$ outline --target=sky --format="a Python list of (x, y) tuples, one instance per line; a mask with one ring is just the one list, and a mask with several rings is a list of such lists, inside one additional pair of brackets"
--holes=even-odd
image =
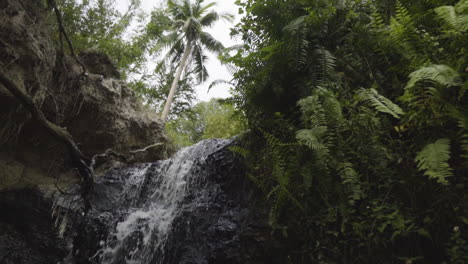
[[(209, 58), (206, 66), (210, 77), (206, 82), (196, 87), (197, 94), (199, 101), (207, 101), (213, 98), (224, 98), (229, 97), (229, 86), (225, 85), (221, 85), (214, 87), (208, 92), (208, 88), (212, 81), (219, 79), (223, 79), (229, 81), (232, 77), (227, 70), (225, 66), (220, 63), (214, 54), (209, 54)], [(236, 42), (230, 38), (230, 28), (238, 21), (237, 14), (238, 7), (234, 4), (235, 0), (219, 0), (215, 10), (218, 12), (228, 12), (236, 16), (236, 21), (232, 23), (219, 20), (212, 28), (205, 29), (215, 38), (223, 43), (225, 47), (233, 46)], [(149, 13), (150, 11), (164, 3), (164, 0), (141, 0), (141, 5), (142, 9)], [(125, 11), (129, 4), (130, 0), (116, 0), (119, 10)], [(208, 3), (212, 1), (205, 1)]]

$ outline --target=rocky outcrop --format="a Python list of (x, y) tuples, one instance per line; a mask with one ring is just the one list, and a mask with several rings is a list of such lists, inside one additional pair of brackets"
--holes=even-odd
[[(81, 150), (91, 161), (91, 157), (111, 149), (120, 155), (113, 164), (118, 164), (129, 161), (125, 157), (133, 156), (132, 151), (155, 145), (146, 151), (138, 153), (138, 157), (132, 161), (154, 161), (160, 159), (163, 155), (164, 144), (154, 144), (166, 142), (162, 124), (154, 112), (144, 108), (138, 101), (134, 93), (123, 81), (118, 79), (119, 75), (106, 55), (93, 52), (83, 53), (80, 57), (88, 68), (88, 74), (84, 75), (79, 65), (72, 58), (61, 56), (56, 50), (53, 43), (50, 23), (56, 21), (47, 17), (52, 14), (45, 5), (46, 1), (26, 0), (0, 0), (0, 70), (19, 87), (32, 98), (34, 102), (43, 112), (48, 120), (66, 129), (71, 134)], [(78, 177), (70, 164), (68, 153), (63, 145), (44, 131), (38, 123), (31, 119), (29, 112), (0, 84), (0, 263), (56, 263), (58, 256), (62, 257), (66, 250), (62, 240), (57, 238), (57, 233), (50, 215), (51, 198), (55, 192), (79, 181)], [(97, 164), (102, 166), (96, 172), (104, 171), (112, 166), (101, 158)]]
[[(51, 39), (52, 33), (46, 23), (47, 10), (42, 1), (24, 0), (2, 0), (0, 4), (0, 69), (32, 98), (50, 121), (62, 127), (66, 127), (86, 156), (91, 157), (96, 154), (103, 153), (109, 149), (127, 155), (132, 151), (166, 140), (163, 131), (163, 127), (155, 113), (145, 108), (138, 102), (134, 93), (123, 81), (116, 79), (119, 75), (107, 56), (96, 52), (84, 52), (80, 56), (90, 73), (84, 76), (80, 67), (72, 58), (58, 56)], [(30, 118), (29, 114), (7, 90), (0, 86), (0, 191), (34, 186), (39, 187), (52, 186), (58, 177), (72, 179), (73, 175), (67, 166), (66, 152), (62, 146), (49, 136)], [(139, 161), (153, 161), (161, 158), (161, 147), (139, 156)]]

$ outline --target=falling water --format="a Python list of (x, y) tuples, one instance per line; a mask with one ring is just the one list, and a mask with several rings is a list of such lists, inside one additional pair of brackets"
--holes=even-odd
[(201, 142), (193, 146), (182, 149), (172, 158), (164, 161), (133, 168), (126, 181), (122, 197), (130, 206), (123, 215), (122, 219), (116, 224), (115, 228), (105, 241), (100, 241), (101, 248), (94, 257), (100, 259), (99, 263), (108, 264), (134, 264), (159, 263), (158, 259), (164, 258), (163, 246), (171, 230), (173, 221), (179, 212), (180, 203), (191, 188), (203, 181), (203, 174), (199, 173), (199, 169), (203, 164), (208, 156), (229, 144), (231, 140), (212, 140)]

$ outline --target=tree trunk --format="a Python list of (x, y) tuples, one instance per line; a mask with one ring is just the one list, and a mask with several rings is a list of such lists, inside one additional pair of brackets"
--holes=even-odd
[(192, 48), (192, 44), (190, 41), (185, 48), (184, 53), (182, 57), (181, 62), (172, 83), (170, 91), (165, 104), (163, 112), (161, 118), (163, 122), (165, 122), (167, 118), (173, 98), (177, 88), (179, 80), (180, 80), (181, 74), (186, 64), (191, 52)]

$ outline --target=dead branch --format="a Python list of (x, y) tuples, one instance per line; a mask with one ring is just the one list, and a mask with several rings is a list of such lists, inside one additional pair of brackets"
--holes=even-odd
[(2, 72), (0, 72), (0, 82), (30, 113), (35, 120), (54, 138), (66, 146), (71, 157), (72, 163), (78, 171), (82, 179), (81, 184), (81, 195), (84, 201), (84, 209), (86, 213), (91, 207), (89, 199), (93, 186), (93, 175), (91, 170), (85, 161), (85, 158), (77, 146), (72, 137), (66, 130), (56, 125), (48, 120), (47, 119), (42, 112), (35, 104), (31, 98), (24, 92)]
[(145, 152), (149, 149), (157, 146), (164, 145), (163, 143), (157, 143), (150, 145), (142, 149), (135, 150), (133, 151), (128, 152), (133, 155), (143, 152)]
[(127, 162), (128, 158), (124, 155), (111, 149), (107, 149), (104, 153), (100, 154), (97, 154), (93, 156), (91, 161), (91, 165), (90, 167), (94, 170), (95, 168), (97, 159), (100, 158), (108, 157), (112, 156), (120, 159), (124, 161), (125, 162)]

